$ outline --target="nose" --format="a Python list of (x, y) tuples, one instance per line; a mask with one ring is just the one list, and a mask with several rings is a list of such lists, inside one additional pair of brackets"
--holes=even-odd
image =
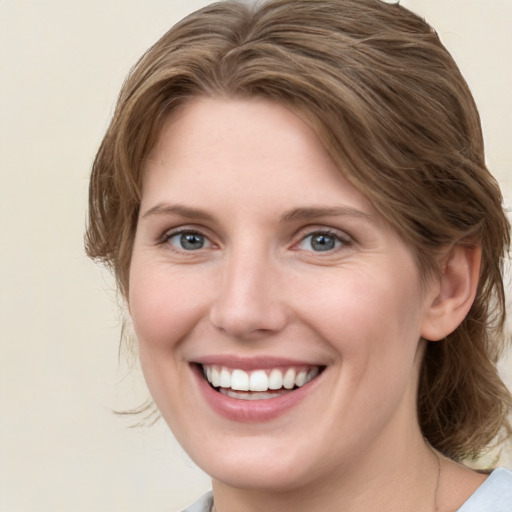
[(287, 313), (283, 297), (282, 278), (277, 264), (271, 262), (269, 257), (249, 250), (232, 254), (226, 261), (222, 270), (221, 286), (217, 292), (210, 310), (210, 321), (218, 329), (238, 339), (253, 339), (275, 333), (283, 329), (287, 321)]

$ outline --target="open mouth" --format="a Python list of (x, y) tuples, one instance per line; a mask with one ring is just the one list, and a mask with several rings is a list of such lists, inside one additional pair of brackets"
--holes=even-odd
[(265, 400), (275, 398), (290, 393), (299, 388), (303, 387), (317, 377), (325, 367), (317, 366), (291, 367), (260, 369), (249, 371), (208, 364), (199, 364), (200, 369), (205, 379), (214, 390), (229, 397), (242, 400)]

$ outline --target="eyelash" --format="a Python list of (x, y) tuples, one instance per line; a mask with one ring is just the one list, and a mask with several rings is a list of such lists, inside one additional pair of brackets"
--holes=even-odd
[(344, 248), (350, 247), (353, 243), (352, 239), (347, 235), (343, 235), (336, 231), (328, 229), (317, 229), (312, 231), (308, 231), (305, 235), (301, 237), (300, 241), (296, 245), (297, 247), (308, 239), (316, 236), (320, 236), (333, 239), (335, 244), (335, 247), (329, 249), (329, 248), (324, 251), (320, 250), (317, 251), (311, 250), (307, 252), (319, 253), (323, 252), (330, 253), (336, 252)]
[[(335, 246), (332, 248), (327, 248), (325, 251), (321, 250), (306, 250), (307, 252), (318, 253), (326, 252), (327, 253), (332, 253), (342, 249), (353, 245), (353, 240), (348, 235), (344, 235), (330, 229), (315, 229), (317, 230), (307, 231), (293, 247), (296, 250), (300, 250), (300, 245), (308, 239), (316, 236), (329, 238), (334, 240)], [(168, 231), (161, 237), (158, 243), (160, 245), (167, 244), (173, 251), (180, 252), (193, 252), (203, 250), (203, 246), (197, 249), (188, 250), (182, 247), (181, 249), (170, 243), (172, 238), (182, 235), (188, 235), (200, 237), (202, 239), (209, 245), (214, 245), (209, 238), (209, 237), (200, 231), (192, 228), (179, 228), (179, 229)]]
[[(194, 252), (194, 250), (187, 251), (186, 249), (182, 248), (181, 250), (171, 244), (170, 242), (172, 238), (182, 235), (190, 235), (199, 237), (208, 242), (206, 243), (212, 244), (208, 236), (197, 230), (189, 228), (180, 228), (172, 231), (168, 231), (163, 235), (159, 241), (159, 245), (168, 244), (172, 250), (179, 252)], [(201, 250), (203, 247), (200, 248), (195, 250)]]

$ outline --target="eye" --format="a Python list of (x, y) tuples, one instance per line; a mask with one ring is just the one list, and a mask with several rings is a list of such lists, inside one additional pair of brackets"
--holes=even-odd
[(348, 241), (343, 240), (336, 234), (329, 232), (314, 232), (303, 238), (298, 245), (299, 248), (303, 250), (318, 252), (325, 252), (334, 250), (340, 247), (344, 244), (348, 244)]
[(170, 245), (180, 250), (189, 251), (193, 251), (203, 249), (211, 246), (211, 244), (207, 237), (200, 233), (193, 231), (182, 231), (177, 233), (167, 235), (166, 240)]

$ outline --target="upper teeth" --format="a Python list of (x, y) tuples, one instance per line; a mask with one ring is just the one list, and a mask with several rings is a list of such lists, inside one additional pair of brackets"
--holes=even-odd
[(265, 370), (256, 370), (248, 372), (240, 369), (232, 369), (225, 367), (210, 365), (203, 365), (203, 371), (208, 381), (215, 387), (230, 388), (237, 391), (257, 391), (262, 392), (270, 390), (278, 390), (282, 388), (288, 389), (292, 389), (296, 386), (301, 387), (318, 375), (319, 371), (319, 367), (305, 368), (298, 369), (294, 368), (281, 369), (277, 368)]

